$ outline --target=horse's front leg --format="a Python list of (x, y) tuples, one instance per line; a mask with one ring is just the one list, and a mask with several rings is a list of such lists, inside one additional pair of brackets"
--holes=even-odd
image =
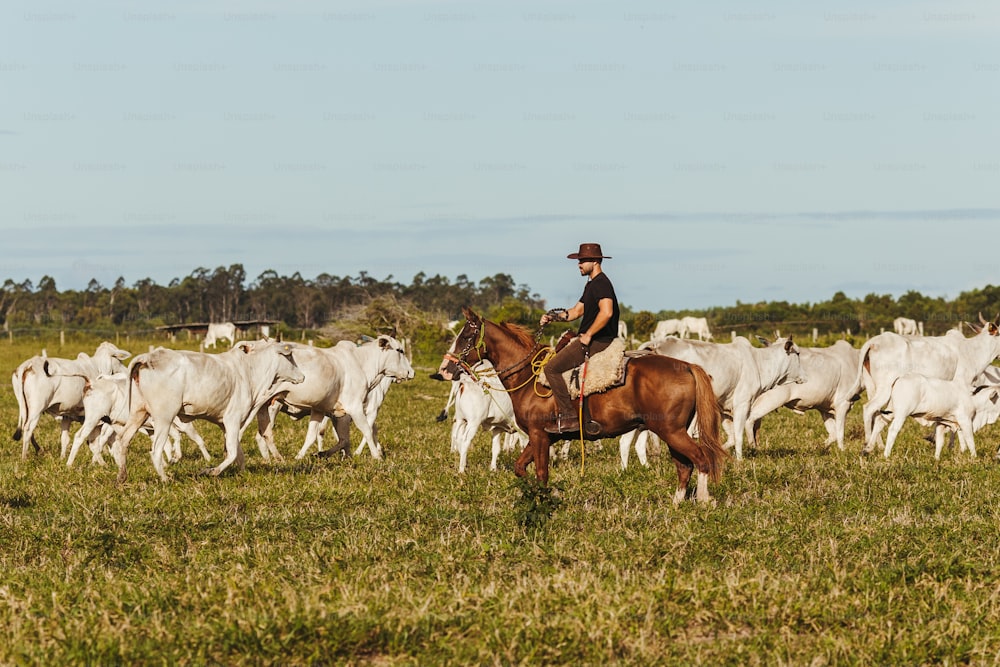
[(536, 450), (539, 446), (540, 441), (544, 440), (545, 442), (543, 446), (547, 448), (549, 443), (549, 439), (547, 434), (539, 428), (529, 432), (529, 438), (527, 446), (524, 448), (516, 461), (514, 467), (514, 472), (517, 477), (525, 477), (528, 464), (536, 461)]
[(547, 485), (549, 474), (549, 463), (551, 448), (551, 438), (547, 437), (540, 438), (537, 447), (535, 459), (535, 467), (536, 477), (542, 485)]

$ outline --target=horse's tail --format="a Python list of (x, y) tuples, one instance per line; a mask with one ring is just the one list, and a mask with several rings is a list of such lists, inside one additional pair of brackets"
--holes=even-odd
[(717, 483), (721, 476), (723, 464), (729, 455), (722, 445), (719, 437), (721, 417), (721, 411), (711, 383), (711, 378), (703, 368), (696, 364), (690, 364), (690, 370), (695, 380), (695, 403), (699, 445), (708, 458), (710, 480)]

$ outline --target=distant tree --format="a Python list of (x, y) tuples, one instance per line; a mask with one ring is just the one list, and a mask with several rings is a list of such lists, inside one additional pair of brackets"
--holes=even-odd
[(636, 313), (633, 318), (632, 329), (632, 335), (639, 339), (649, 339), (657, 324), (657, 320), (655, 316), (652, 312), (645, 310), (641, 310)]

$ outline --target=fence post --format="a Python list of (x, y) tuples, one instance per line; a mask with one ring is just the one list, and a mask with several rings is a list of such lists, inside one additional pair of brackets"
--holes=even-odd
[(65, 347), (65, 332), (62, 330), (60, 330), (60, 347)]

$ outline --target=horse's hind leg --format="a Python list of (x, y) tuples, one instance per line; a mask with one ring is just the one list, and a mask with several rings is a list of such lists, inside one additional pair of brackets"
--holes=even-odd
[(671, 447), (671, 455), (677, 471), (678, 479), (678, 485), (673, 498), (673, 504), (676, 506), (686, 500), (687, 494), (687, 487), (694, 467), (688, 459), (676, 455)]
[(673, 500), (675, 506), (687, 498), (687, 488), (693, 469), (698, 467), (698, 475), (695, 498), (699, 503), (714, 503), (708, 489), (708, 462), (697, 444), (690, 436), (685, 428), (679, 427), (671, 431), (662, 430), (658, 433), (656, 428), (651, 428), (667, 445), (678, 472), (678, 487)]

